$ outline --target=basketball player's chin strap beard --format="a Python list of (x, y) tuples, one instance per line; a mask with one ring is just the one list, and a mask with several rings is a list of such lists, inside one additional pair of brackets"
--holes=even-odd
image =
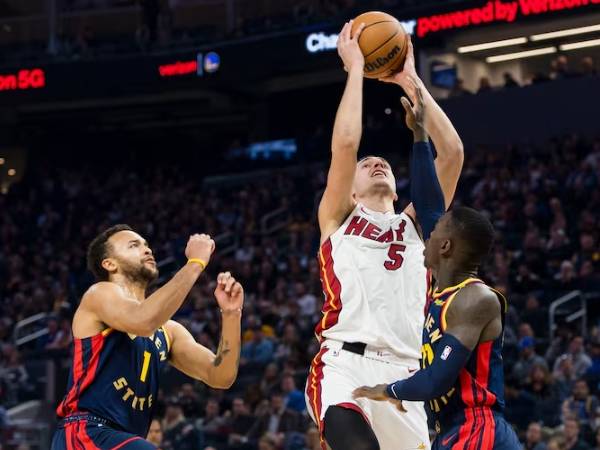
[(395, 382), (387, 386), (386, 392), (389, 397), (399, 400), (416, 401), (428, 401), (443, 396), (453, 387), (461, 371), (465, 366), (472, 352), (455, 337), (450, 334), (446, 333), (439, 342), (437, 348), (441, 349), (427, 368), (418, 371), (409, 378)]

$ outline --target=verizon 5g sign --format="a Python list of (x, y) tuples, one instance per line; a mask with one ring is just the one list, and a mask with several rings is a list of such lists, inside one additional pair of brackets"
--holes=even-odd
[[(305, 42), (306, 48), (309, 53), (316, 53), (324, 51), (328, 51), (336, 49), (338, 34), (336, 33), (329, 34), (324, 32), (316, 32), (308, 35)], [(400, 21), (406, 33), (412, 35), (416, 26), (417, 22), (416, 20)]]

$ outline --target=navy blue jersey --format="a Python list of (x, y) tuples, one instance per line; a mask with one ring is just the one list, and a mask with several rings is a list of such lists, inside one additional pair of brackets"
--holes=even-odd
[[(434, 419), (436, 431), (451, 424), (461, 423), (486, 422), (478, 416), (491, 418), (493, 413), (502, 414), (504, 407), (504, 385), (503, 366), (501, 353), (503, 344), (504, 326), (504, 318), (507, 308), (507, 302), (499, 292), (495, 291), (501, 304), (502, 322), (502, 333), (497, 339), (477, 344), (467, 363), (460, 373), (455, 385), (444, 395), (428, 402), (429, 416)], [(440, 292), (435, 291), (430, 287), (428, 291), (423, 334), (422, 359), (422, 368), (428, 367), (436, 356), (446, 350), (438, 345), (446, 328), (445, 313), (461, 288), (474, 283), (483, 283), (480, 279), (470, 278), (455, 286), (447, 288)]]
[(169, 359), (170, 341), (163, 326), (150, 337), (141, 337), (117, 331), (110, 328), (95, 336), (74, 340), (73, 362), (69, 377), (66, 396), (57, 409), (58, 416), (62, 418), (78, 413), (87, 412), (103, 418), (122, 430), (145, 438), (150, 425), (158, 391), (160, 372)]

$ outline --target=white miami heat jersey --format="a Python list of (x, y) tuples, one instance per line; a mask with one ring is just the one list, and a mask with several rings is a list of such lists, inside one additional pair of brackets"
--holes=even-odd
[(321, 340), (330, 339), (346, 342), (361, 342), (373, 347), (388, 350), (399, 356), (416, 361), (421, 357), (420, 352), (427, 284), (427, 277), (424, 265), (424, 245), (411, 218), (406, 214), (384, 213), (373, 211), (358, 204), (339, 229), (330, 236), (321, 246), (319, 253), (321, 277), (325, 299), (322, 318), (316, 328), (317, 337)]

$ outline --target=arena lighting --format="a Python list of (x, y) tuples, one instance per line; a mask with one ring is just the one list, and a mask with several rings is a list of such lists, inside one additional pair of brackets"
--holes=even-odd
[(533, 35), (529, 38), (533, 41), (537, 41), (556, 38), (573, 35), (593, 32), (600, 31), (600, 24), (595, 25), (561, 30), (557, 31)]
[(8, 175), (11, 176), (15, 176), (16, 174), (16, 170), (11, 168), (11, 169), (8, 170)]
[(0, 158), (0, 165), (3, 165), (5, 163), (5, 159), (4, 158)]
[(590, 40), (577, 42), (566, 44), (560, 45), (559, 47), (561, 51), (567, 51), (596, 46), (600, 46), (600, 39), (593, 39), (595, 40)]
[(460, 47), (457, 49), (458, 53), (466, 53), (473, 52), (495, 48), (523, 44), (527, 42), (527, 37), (520, 37), (518, 38), (514, 38), (503, 40), (495, 41), (484, 43)]
[(505, 61), (530, 57), (548, 54), (555, 53), (557, 50), (557, 48), (553, 46), (551, 47), (547, 47), (531, 50), (512, 53), (498, 55), (487, 57), (486, 60), (487, 63), (493, 63)]

